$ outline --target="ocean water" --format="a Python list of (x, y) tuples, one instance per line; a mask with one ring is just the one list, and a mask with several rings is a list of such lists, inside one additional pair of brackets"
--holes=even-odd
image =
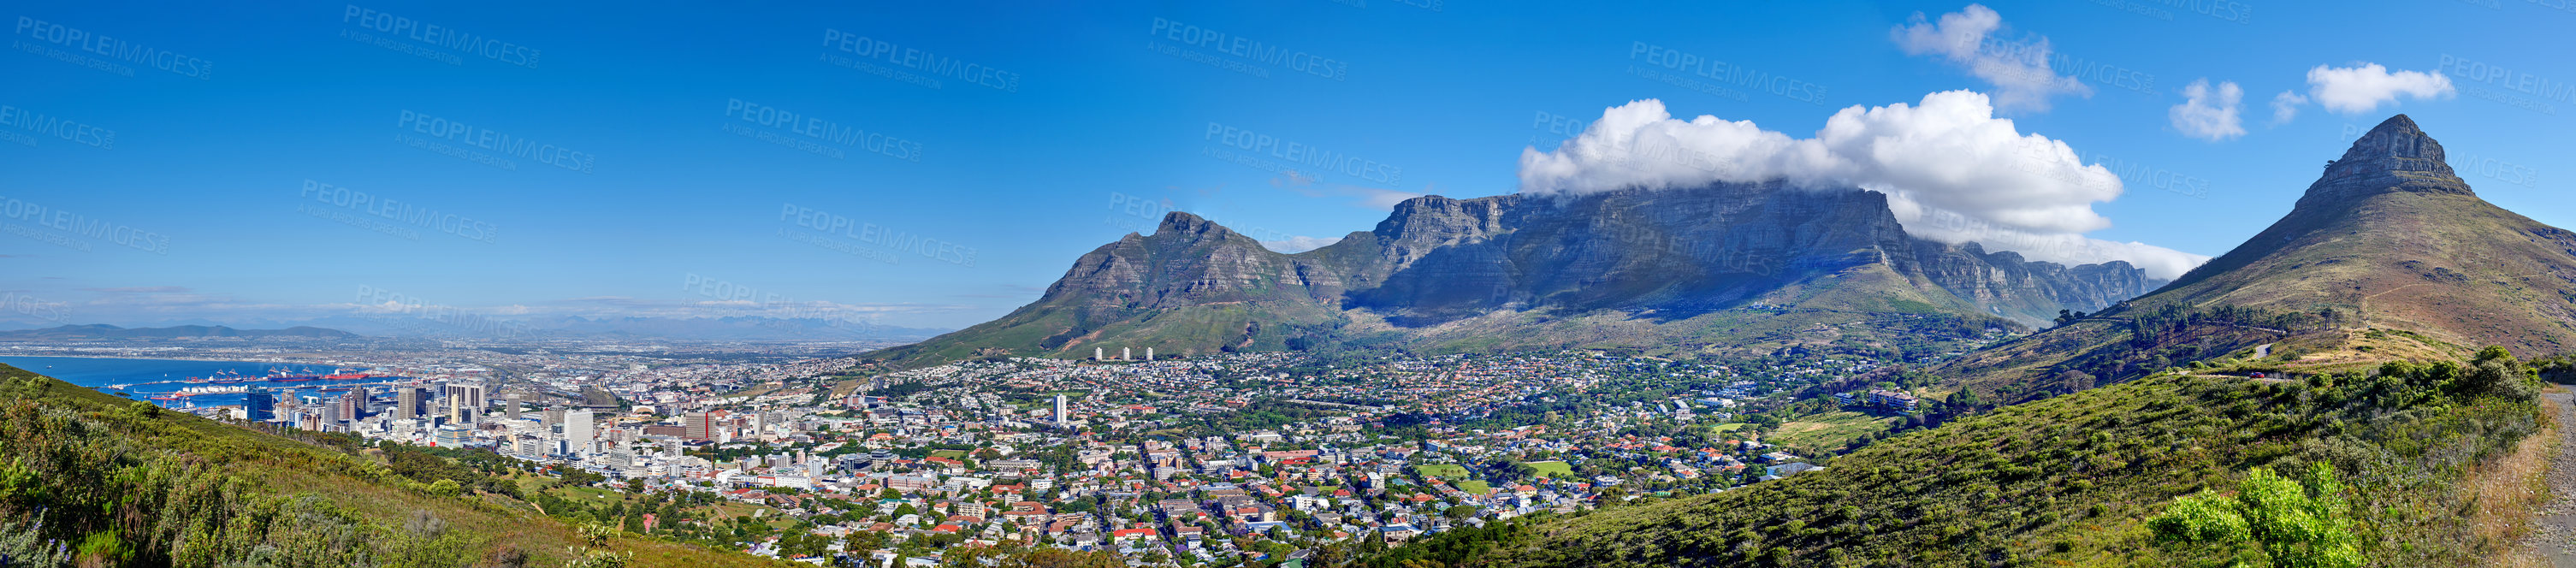
[[(185, 382), (190, 379), (232, 374), (253, 378), (265, 377), (277, 372), (299, 375), (331, 374), (336, 368), (330, 366), (255, 362), (65, 357), (36, 357), (0, 356), (0, 363), (16, 367), (108, 393), (143, 400), (155, 395), (177, 392), (186, 387), (210, 385)], [(382, 383), (384, 378), (363, 380), (323, 380), (281, 383), (257, 381), (220, 386), (247, 386), (272, 390), (282, 399), (298, 395), (315, 395), (325, 388), (342, 385)], [(242, 398), (240, 394), (195, 395), (184, 399), (153, 402), (169, 407), (239, 405)]]

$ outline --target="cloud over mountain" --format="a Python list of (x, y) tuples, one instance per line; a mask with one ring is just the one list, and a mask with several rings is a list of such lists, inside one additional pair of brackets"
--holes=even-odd
[(2111, 222), (2091, 209), (2091, 203), (2115, 199), (2124, 191), (2121, 180), (2105, 167), (2083, 164), (2075, 151), (2063, 142), (2018, 132), (2012, 120), (1997, 118), (1987, 96), (1970, 90), (1928, 94), (1918, 103), (1840, 109), (1812, 138), (1796, 138), (1743, 121), (1726, 121), (1706, 114), (1689, 120), (1674, 119), (1660, 100), (1640, 100), (1609, 109), (1580, 134), (1549, 153), (1526, 147), (1520, 160), (1521, 192), (1536, 194), (1593, 192), (1631, 187), (1666, 188), (1721, 181), (1746, 183), (1779, 180), (1801, 187), (1858, 187), (1886, 194), (1900, 221), (1921, 236), (1950, 242), (1979, 241), (1994, 249), (2017, 251), (2033, 259), (2077, 264), (2126, 259), (2161, 278), (2173, 278), (2207, 257), (2135, 243), (2113, 243), (2085, 238), (2082, 233), (2107, 228)]
[(2368, 113), (2384, 103), (2395, 103), (2401, 96), (2421, 99), (2446, 97), (2457, 92), (2449, 78), (2438, 72), (2404, 71), (2391, 72), (2384, 66), (2374, 63), (2367, 63), (2360, 66), (2342, 68), (2320, 65), (2307, 72), (2307, 80), (2311, 87), (2309, 97), (2329, 111), (2348, 114)]

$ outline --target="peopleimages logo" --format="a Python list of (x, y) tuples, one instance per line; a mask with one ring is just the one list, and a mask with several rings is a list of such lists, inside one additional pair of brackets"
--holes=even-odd
[(1400, 183), (1402, 168), (1334, 151), (1328, 151), (1317, 147), (1215, 122), (1208, 122), (1202, 138), (1221, 145), (1260, 154), (1295, 165), (1300, 165), (1387, 185)]
[(116, 131), (63, 118), (8, 105), (0, 105), (0, 127), (50, 137), (112, 151), (116, 140)]
[(988, 87), (1007, 92), (1017, 92), (1021, 75), (1017, 73), (897, 44), (841, 30), (827, 28), (824, 32), (823, 43), (826, 47), (866, 59), (879, 60), (890, 64), (926, 72), (934, 75)]
[(343, 23), (381, 33), (392, 34), (422, 44), (480, 56), (492, 60), (533, 69), (537, 67), (542, 54), (541, 50), (412, 19), (354, 5), (347, 5), (344, 12)]
[[(169, 249), (169, 237), (160, 234), (36, 203), (0, 196), (0, 220), (25, 222), (39, 227), (52, 229), (66, 235), (102, 240), (150, 253), (166, 255)], [(87, 244), (21, 232), (23, 236), (86, 251)]]
[[(920, 162), (922, 158), (922, 143), (878, 132), (848, 126), (835, 122), (740, 99), (728, 99), (725, 112), (726, 117), (799, 136), (815, 141), (855, 148), (913, 162)], [(839, 158), (843, 153), (837, 148), (824, 148), (820, 151), (802, 144), (791, 144), (799, 149)]]
[(1149, 36), (1176, 43), (1180, 47), (1209, 50), (1222, 55), (1261, 65), (1267, 65), (1338, 81), (1347, 80), (1348, 64), (1338, 60), (1190, 24), (1156, 17), (1149, 26)]
[(979, 251), (975, 248), (865, 222), (858, 222), (848, 217), (786, 202), (782, 207), (779, 219), (816, 232), (846, 237), (862, 243), (902, 252), (910, 252), (926, 258), (967, 267), (973, 267)]
[(115, 59), (149, 66), (179, 75), (206, 80), (210, 79), (215, 64), (203, 59), (128, 41), (26, 16), (19, 16), (13, 33), (39, 41), (58, 45)]
[(1670, 70), (1684, 72), (1724, 85), (1730, 85), (1759, 91), (1796, 101), (1822, 105), (1828, 88), (1802, 80), (1759, 70), (1658, 45), (1632, 41), (1630, 59)]
[(397, 126), (419, 134), (467, 145), (587, 174), (593, 173), (593, 155), (549, 144), (540, 144), (523, 137), (514, 136), (440, 117), (403, 110), (399, 112)]
[(498, 230), (492, 223), (399, 200), (382, 197), (366, 192), (307, 179), (302, 182), (299, 196), (318, 203), (359, 213), (389, 222), (434, 230), (474, 241), (496, 242)]

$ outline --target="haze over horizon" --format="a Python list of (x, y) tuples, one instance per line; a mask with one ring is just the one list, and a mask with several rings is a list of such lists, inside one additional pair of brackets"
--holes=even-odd
[(1460, 198), (1768, 179), (1886, 191), (1912, 233), (2064, 262), (2130, 261), (2165, 279), (2238, 244), (2278, 218), (2354, 136), (2404, 112), (2447, 145), (2453, 165), (2484, 199), (2552, 226), (2576, 225), (2563, 165), (2576, 98), (2576, 64), (2528, 47), (2576, 19), (2539, 3), (2415, 3), (2396, 11), (2282, 3), (2137, 4), (1912, 2), (1656, 8), (1649, 16), (1588, 6), (1322, 0), (1250, 6), (690, 8), (461, 7), (412, 3), (156, 9), (71, 2), (26, 2), (8, 14), (12, 49), (0, 58), (0, 153), (14, 174), (0, 193), (0, 327), (293, 324), (425, 308), (494, 319), (762, 316), (957, 329), (1032, 301), (1079, 255), (1182, 209), (1292, 252), (1375, 225), (1402, 198), (1430, 194)]

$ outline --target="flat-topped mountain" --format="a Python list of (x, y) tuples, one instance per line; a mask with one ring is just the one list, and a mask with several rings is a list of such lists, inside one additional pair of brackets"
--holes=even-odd
[(925, 363), (1005, 350), (1018, 355), (1089, 356), (1095, 348), (1178, 355), (1233, 350), (1297, 349), (1334, 342), (1393, 343), (1433, 351), (1533, 348), (1621, 348), (1680, 353), (1722, 351), (1761, 352), (1799, 346), (1887, 349), (1928, 339), (1975, 336), (1992, 327), (2040, 324), (2065, 309), (2095, 310), (2162, 285), (2126, 262), (2068, 267), (1966, 244), (1949, 245), (1907, 235), (1881, 194), (1857, 189), (1814, 191), (1769, 184), (1718, 184), (1684, 189), (1634, 189), (1569, 196), (1506, 195), (1462, 200), (1428, 195), (1403, 202), (1373, 230), (1352, 233), (1332, 245), (1294, 255), (1269, 251), (1254, 240), (1189, 213), (1171, 212), (1151, 235), (1131, 234), (1082, 256), (1039, 300), (992, 322), (871, 356), (883, 360)]

